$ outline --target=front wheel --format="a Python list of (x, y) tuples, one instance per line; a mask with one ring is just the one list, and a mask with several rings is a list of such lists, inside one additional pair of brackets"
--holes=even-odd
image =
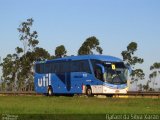
[(86, 95), (89, 97), (93, 96), (91, 87), (87, 87), (86, 90)]

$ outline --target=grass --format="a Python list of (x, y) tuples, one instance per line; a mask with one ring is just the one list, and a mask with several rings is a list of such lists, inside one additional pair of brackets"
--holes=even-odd
[(78, 97), (79, 96), (71, 97), (62, 97), (64, 96), (59, 97), (55, 97), (37, 96), (0, 96), (0, 114), (30, 114), (28, 115), (37, 114), (55, 114), (59, 115), (63, 114), (86, 114), (84, 115), (93, 114), (159, 114), (160, 112), (160, 99), (142, 98), (129, 98), (125, 99), (119, 98), (100, 98), (92, 97), (94, 98)]

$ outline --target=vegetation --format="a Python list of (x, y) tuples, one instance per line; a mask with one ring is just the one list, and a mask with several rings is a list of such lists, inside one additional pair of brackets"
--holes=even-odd
[(55, 55), (58, 59), (59, 58), (65, 57), (67, 52), (64, 45), (61, 45), (57, 47), (56, 46)]
[(137, 85), (138, 80), (140, 80), (144, 79), (145, 74), (144, 73), (142, 69), (135, 69), (135, 65), (138, 64), (142, 64), (144, 60), (143, 59), (136, 56), (135, 57), (135, 53), (137, 50), (137, 43), (133, 42), (132, 42), (127, 46), (127, 50), (123, 51), (122, 52), (123, 59), (126, 63), (126, 65), (130, 66), (132, 70), (131, 74), (130, 72), (131, 80), (132, 80), (131, 83), (136, 82), (136, 87)]
[(156, 81), (155, 83), (157, 77), (160, 75), (160, 63), (155, 62), (150, 68), (151, 72), (153, 72), (149, 75), (150, 81), (148, 82), (154, 81), (152, 82), (153, 84), (153, 89), (155, 85), (157, 85)]
[(92, 114), (98, 115), (98, 114), (102, 116), (103, 118), (102, 114), (106, 115), (107, 114), (159, 114), (160, 112), (160, 99), (153, 99), (145, 98), (141, 99), (135, 98), (137, 99), (130, 98), (126, 99), (114, 98), (109, 98), (105, 99), (101, 98), (97, 98), (93, 97), (94, 98), (78, 97), (79, 96), (71, 97), (55, 97), (35, 96), (0, 96), (1, 101), (0, 108), (0, 114), (13, 114), (17, 115), (22, 114), (21, 118), (22, 117), (26, 116), (30, 116), (34, 117), (37, 113), (37, 117), (41, 115), (41, 117), (37, 119), (44, 119), (43, 117), (51, 114), (54, 115), (58, 115), (63, 116), (63, 120), (65, 117), (62, 115), (81, 115), (77, 117), (80, 117), (84, 115), (94, 115)]
[(149, 89), (149, 81), (147, 81), (146, 85), (143, 85), (143, 89), (144, 91), (148, 91)]
[(39, 42), (37, 38), (38, 38), (38, 33), (35, 31), (31, 31), (32, 26), (34, 21), (33, 21), (32, 17), (31, 19), (27, 19), (27, 21), (21, 23), (18, 29), (19, 33), (20, 40), (23, 44), (23, 48), (19, 47), (17, 47), (15, 48), (16, 52), (13, 54), (9, 54), (3, 59), (3, 63), (1, 64), (2, 68), (3, 75), (2, 76), (2, 89), (12, 91), (32, 91), (33, 89), (34, 84), (33, 79), (33, 66), (35, 61), (38, 60), (50, 59), (50, 54), (46, 50), (42, 48), (36, 47), (37, 46)]
[(103, 50), (99, 45), (100, 44), (98, 39), (94, 36), (87, 38), (86, 40), (79, 49), (78, 51), (78, 55), (82, 55), (93, 54), (94, 52), (93, 53), (94, 50), (100, 54), (102, 54)]

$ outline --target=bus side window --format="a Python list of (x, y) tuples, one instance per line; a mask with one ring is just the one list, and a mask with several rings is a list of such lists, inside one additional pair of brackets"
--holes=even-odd
[(46, 63), (45, 66), (45, 72), (43, 73), (50, 73), (51, 71), (51, 64), (50, 63)]
[(36, 73), (43, 74), (45, 71), (44, 63), (40, 63), (42, 64), (36, 64)]
[(98, 66), (96, 66), (95, 69), (94, 73), (95, 71), (95, 77), (98, 79), (103, 81), (103, 74), (101, 68)]
[(61, 67), (60, 69), (61, 65), (61, 62), (57, 61), (59, 62), (55, 62), (54, 65), (54, 73), (60, 73), (61, 71)]
[(40, 68), (41, 70), (40, 65), (40, 64), (36, 64), (36, 73), (40, 73)]
[(51, 69), (50, 73), (55, 73), (55, 67), (54, 63), (51, 63), (51, 67), (50, 71)]
[(79, 72), (79, 65), (77, 61), (72, 61), (71, 64), (71, 72)]
[(55, 73), (59, 72), (59, 63), (58, 62), (54, 62), (50, 64), (50, 73)]
[(71, 64), (71, 69), (70, 67), (71, 70), (69, 71), (74, 72), (84, 72), (91, 73), (90, 66), (89, 65), (89, 61), (87, 60), (80, 60), (76, 61), (72, 61)]
[(62, 62), (62, 69), (61, 67), (62, 71), (63, 72), (71, 72), (71, 71), (70, 67), (71, 69), (70, 65), (70, 61), (66, 61), (68, 62)]
[(83, 61), (83, 71), (88, 72), (86, 73), (91, 73), (89, 62), (90, 61), (87, 60)]

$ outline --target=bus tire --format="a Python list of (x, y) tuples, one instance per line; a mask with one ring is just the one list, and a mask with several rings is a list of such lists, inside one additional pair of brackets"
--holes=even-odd
[(86, 94), (88, 97), (92, 97), (93, 96), (91, 87), (87, 86), (86, 90)]
[(48, 90), (48, 94), (47, 92), (48, 96), (52, 96), (53, 95), (53, 91), (52, 87), (49, 87)]

